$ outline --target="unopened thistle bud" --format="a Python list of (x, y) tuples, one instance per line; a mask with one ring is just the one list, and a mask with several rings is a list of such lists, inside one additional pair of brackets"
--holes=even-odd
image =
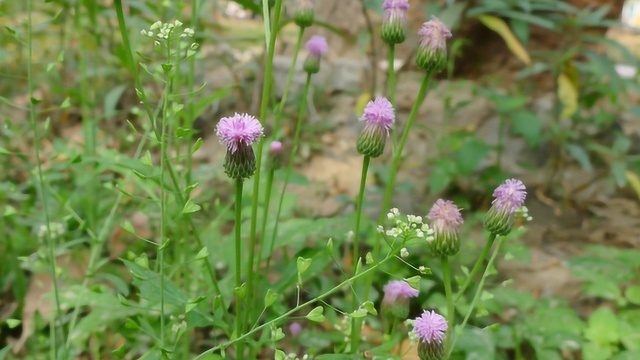
[(431, 220), (431, 227), (434, 232), (432, 241), (430, 241), (431, 249), (434, 254), (440, 256), (451, 256), (456, 254), (459, 250), (460, 244), (458, 230), (463, 221), (460, 211), (452, 201), (438, 199), (433, 206), (427, 217)]
[(421, 37), (416, 60), (418, 67), (430, 73), (436, 73), (441, 71), (445, 68), (447, 59), (446, 39), (452, 36), (451, 32), (444, 23), (434, 16), (432, 16), (431, 20), (424, 23), (418, 33)]
[(315, 74), (319, 72), (320, 66), (320, 62), (321, 58), (328, 50), (328, 45), (326, 40), (323, 36), (314, 35), (308, 40), (306, 44), (306, 48), (308, 52), (308, 55), (303, 65), (304, 71), (310, 74)]
[(419, 292), (404, 281), (392, 280), (383, 287), (384, 295), (381, 305), (381, 315), (389, 320), (397, 319), (404, 320), (407, 318), (409, 311), (410, 299), (418, 296)]
[(371, 101), (366, 105), (360, 121), (365, 121), (365, 127), (360, 134), (357, 141), (357, 150), (360, 154), (374, 158), (379, 157), (383, 153), (389, 132), (395, 120), (394, 110), (392, 104), (385, 97), (377, 97), (375, 100)]
[(444, 357), (444, 342), (448, 326), (446, 319), (441, 315), (433, 311), (424, 311), (422, 315), (414, 320), (413, 327), (413, 332), (418, 341), (418, 355), (421, 360), (442, 360)]
[(523, 206), (527, 195), (525, 186), (520, 180), (514, 179), (509, 179), (495, 189), (493, 195), (495, 198), (492, 203), (492, 206), (487, 213), (484, 220), (484, 225), (487, 230), (493, 234), (502, 236), (507, 235), (511, 231), (515, 217), (515, 213), (519, 208)]
[(243, 179), (251, 177), (256, 170), (255, 157), (252, 144), (260, 138), (263, 134), (263, 128), (260, 122), (254, 117), (247, 114), (236, 114), (231, 117), (223, 117), (216, 127), (216, 133), (221, 143), (226, 146), (227, 150), (224, 165), (225, 172), (231, 179)]
[(294, 6), (294, 13), (293, 17), (295, 24), (302, 28), (310, 27), (314, 21), (314, 6), (315, 0), (297, 0)]
[(272, 141), (269, 147), (269, 152), (270, 166), (272, 170), (276, 170), (280, 168), (281, 167), (282, 157), (282, 143), (279, 141)]
[(384, 42), (390, 45), (403, 43), (406, 36), (406, 13), (409, 8), (408, 0), (385, 0), (383, 3), (384, 17), (381, 32), (381, 37)]

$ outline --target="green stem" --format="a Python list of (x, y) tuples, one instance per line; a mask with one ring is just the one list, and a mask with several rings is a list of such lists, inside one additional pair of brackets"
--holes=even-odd
[[(388, 92), (389, 100), (394, 107), (396, 106), (395, 99), (396, 88), (395, 65), (395, 44), (389, 44), (388, 57)], [(391, 137), (393, 146), (395, 147), (397, 140), (397, 127), (393, 127)]]
[(27, 82), (28, 90), (31, 100), (29, 103), (29, 115), (30, 123), (34, 136), (34, 150), (35, 154), (37, 171), (39, 196), (42, 203), (46, 229), (45, 233), (49, 260), (49, 270), (51, 273), (55, 303), (55, 310), (51, 321), (49, 333), (52, 359), (57, 359), (57, 332), (59, 331), (64, 339), (64, 333), (62, 328), (58, 329), (59, 324), (58, 320), (62, 314), (58, 281), (56, 273), (56, 260), (54, 239), (52, 238), (50, 217), (47, 199), (45, 192), (44, 179), (40, 155), (40, 135), (36, 119), (36, 100), (34, 96), (33, 71), (33, 66), (32, 61), (33, 57), (32, 20), (32, 0), (27, 0), (27, 7), (28, 16), (27, 27), (27, 46), (28, 50), (27, 73)]
[(311, 74), (307, 74), (305, 85), (299, 107), (299, 112), (296, 124), (292, 150), (290, 154), (285, 174), (285, 177), (282, 190), (279, 199), (275, 219), (274, 218), (275, 223), (271, 238), (271, 243), (273, 247), (278, 231), (279, 220), (285, 195), (294, 163), (295, 157), (298, 151), (302, 126), (303, 117), (306, 111), (306, 105), (311, 79)]
[[(235, 246), (234, 250), (235, 254), (235, 284), (237, 289), (241, 288), (242, 282), (242, 235), (241, 237), (242, 211), (243, 179), (239, 177), (236, 181), (235, 212), (235, 224), (234, 228), (235, 232)], [(236, 337), (241, 336), (243, 329), (243, 321), (244, 315), (242, 311), (243, 299), (236, 298), (235, 319), (235, 323)], [(241, 341), (237, 343), (236, 351), (238, 360), (244, 358), (244, 342)]]
[(455, 308), (451, 283), (451, 272), (449, 260), (448, 256), (443, 256), (441, 260), (442, 269), (443, 275), (443, 280), (445, 289), (445, 293), (447, 304), (447, 315), (448, 329), (446, 337), (445, 345), (445, 349), (447, 349), (451, 340), (451, 337), (454, 332)]
[(481, 253), (465, 282), (459, 289), (454, 301), (457, 303), (464, 294), (466, 290), (474, 280), (478, 273), (482, 268), (483, 263), (487, 256), (496, 238), (496, 234), (492, 233), (484, 246), (484, 247)]
[[(364, 196), (366, 185), (367, 174), (370, 161), (370, 156), (365, 155), (363, 161), (359, 191), (356, 204), (356, 219), (353, 243), (353, 258), (354, 274), (359, 260), (359, 248), (360, 228), (363, 209)], [(360, 332), (362, 320), (354, 318), (352, 319), (351, 342), (351, 352), (356, 353), (359, 346), (360, 336)], [(355, 291), (352, 300), (352, 307), (355, 311), (358, 305), (358, 300), (357, 291)]]
[[(460, 331), (462, 331), (466, 325), (471, 314), (475, 308), (479, 300), (486, 280), (498, 254), (503, 241), (504, 237), (498, 237), (495, 248), (489, 261), (484, 271), (480, 281), (476, 290), (473, 297), (472, 301), (462, 322), (460, 326)], [(451, 345), (448, 349), (447, 358), (450, 356), (454, 348), (457, 338), (456, 334), (453, 333)]]
[[(134, 60), (123, 11), (122, 0), (114, 0), (118, 24), (123, 43), (123, 48), (125, 51), (126, 64), (131, 72), (135, 82), (137, 93), (149, 120), (153, 123), (155, 122), (155, 117), (147, 99), (145, 91), (136, 66)], [(185, 205), (185, 201), (176, 175), (170, 162), (167, 162), (167, 171), (171, 179), (176, 195), (181, 206)], [(205, 266), (212, 282), (213, 287), (216, 293), (220, 295), (222, 294), (218, 283), (216, 274), (212, 265), (208, 258), (205, 262)], [(191, 217), (187, 216), (187, 222), (199, 247), (204, 247), (200, 234)], [(222, 307), (226, 308), (223, 298), (221, 296)], [(159, 134), (156, 133), (156, 138), (159, 138)]]
[[(261, 234), (265, 234), (266, 232), (267, 219), (268, 217), (270, 207), (271, 195), (273, 188), (273, 181), (275, 173), (275, 169), (271, 168), (269, 171), (267, 181), (267, 186), (266, 190), (264, 208), (262, 221)], [(270, 266), (271, 256), (273, 252), (274, 244), (274, 239), (272, 238), (268, 247), (269, 251), (267, 255), (266, 254), (267, 258), (265, 274), (269, 274)], [(264, 255), (264, 249), (261, 249), (262, 251), (261, 259)]]
[[(273, 61), (277, 31), (271, 31), (276, 27), (279, 22), (282, 5), (282, 0), (276, 0), (274, 7), (274, 14), (272, 19), (270, 19), (269, 12), (269, 0), (262, 0), (263, 13), (265, 32), (265, 41), (268, 42), (265, 66), (259, 120), (263, 123), (266, 121), (267, 113), (272, 86)], [(260, 181), (264, 143), (262, 140), (257, 146), (256, 161), (256, 170), (253, 180), (253, 196), (256, 200), (252, 201), (249, 240), (250, 251), (248, 269), (249, 268), (247, 288), (248, 293), (246, 298), (248, 302), (253, 301), (254, 298), (253, 293), (253, 267), (255, 251), (258, 241), (256, 232), (257, 228), (257, 220), (260, 192)], [(243, 324), (247, 322), (249, 315), (248, 310), (244, 315), (245, 320)]]
[[(164, 288), (165, 284), (164, 279), (164, 255), (167, 220), (167, 215), (166, 210), (167, 206), (166, 201), (166, 191), (165, 186), (161, 185), (160, 188), (160, 245), (158, 251), (158, 257), (160, 272), (160, 349), (165, 350), (165, 310)], [(169, 159), (167, 152), (167, 120), (169, 115), (168, 111), (169, 99), (171, 88), (171, 77), (170, 70), (165, 70), (165, 78), (164, 99), (162, 107), (162, 113), (160, 133), (160, 151), (161, 155), (160, 164), (160, 178), (163, 179), (165, 178), (167, 164)], [(171, 54), (170, 43), (167, 41), (167, 63), (171, 64)]]
[[(423, 79), (417, 96), (411, 110), (398, 147), (394, 149), (394, 155), (392, 161), (389, 180), (386, 185), (385, 193), (383, 198), (383, 202), (378, 220), (378, 224), (382, 224), (389, 209), (391, 200), (395, 186), (396, 178), (402, 157), (403, 150), (416, 117), (419, 109), (423, 102), (427, 92), (432, 74), (427, 73)], [(374, 244), (373, 251), (373, 258), (377, 259), (379, 255), (381, 243), (381, 235), (377, 234)], [(373, 279), (370, 277), (365, 285), (364, 294), (365, 299), (368, 297)]]
[(273, 324), (281, 321), (308, 306), (321, 301), (333, 294), (343, 289), (351, 283), (363, 277), (368, 275), (394, 257), (393, 254), (397, 252), (397, 249), (392, 249), (384, 259), (352, 277), (343, 281), (339, 284), (326, 292), (325, 293), (311, 299), (306, 302), (295, 307), (281, 315), (259, 326), (255, 327), (249, 331), (234, 339), (218, 345), (205, 351), (196, 357), (195, 360), (201, 359), (207, 355), (219, 350), (224, 349), (247, 338), (257, 332), (272, 325)]
[(277, 132), (280, 128), (280, 122), (283, 116), (284, 110), (288, 96), (288, 95), (296, 66), (300, 49), (302, 44), (303, 37), (305, 29), (303, 26), (299, 28), (298, 36), (295, 47), (293, 57), (292, 64), (289, 70), (287, 77), (285, 86), (281, 100), (276, 112), (274, 127), (274, 131)]

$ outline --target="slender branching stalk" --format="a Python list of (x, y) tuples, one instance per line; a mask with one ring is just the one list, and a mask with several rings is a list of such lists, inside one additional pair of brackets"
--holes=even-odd
[(452, 335), (454, 333), (455, 315), (455, 306), (454, 302), (452, 289), (451, 268), (448, 255), (441, 258), (441, 262), (443, 277), (443, 281), (445, 289), (445, 294), (447, 305), (447, 315), (448, 329), (445, 342), (445, 349), (447, 349), (450, 344)]
[(34, 137), (34, 148), (36, 164), (37, 180), (37, 186), (40, 198), (43, 208), (43, 214), (45, 218), (45, 235), (49, 259), (49, 270), (52, 278), (55, 306), (50, 326), (50, 349), (52, 359), (57, 359), (57, 336), (59, 331), (62, 338), (64, 338), (64, 332), (59, 322), (61, 314), (62, 314), (58, 279), (56, 269), (56, 262), (55, 245), (51, 230), (50, 216), (47, 198), (45, 191), (45, 183), (40, 156), (40, 133), (36, 119), (36, 107), (37, 101), (34, 96), (34, 79), (32, 59), (33, 59), (33, 36), (32, 13), (32, 0), (27, 0), (27, 10), (28, 14), (27, 25), (27, 50), (28, 54), (27, 69), (27, 80), (28, 92), (30, 97), (29, 108), (29, 114), (30, 124)]
[[(235, 212), (235, 224), (234, 228), (235, 234), (235, 280), (236, 290), (239, 290), (242, 285), (242, 238), (241, 234), (242, 212), (243, 182), (243, 178), (236, 179)], [(236, 336), (240, 336), (243, 330), (243, 319), (244, 317), (243, 310), (248, 311), (243, 308), (243, 299), (238, 298), (237, 296), (235, 306), (235, 324)], [(244, 341), (237, 342), (237, 358), (241, 360), (244, 356)]]
[[(486, 279), (489, 275), (489, 273), (492, 268), (496, 258), (500, 250), (504, 238), (505, 237), (501, 236), (497, 238), (496, 245), (485, 269), (478, 285), (466, 314), (460, 326), (460, 331), (463, 330), (467, 323), (479, 300), (483, 290)], [(452, 334), (452, 339), (449, 347), (447, 351), (447, 358), (449, 358), (455, 346), (458, 337), (454, 331)]]
[(457, 303), (464, 294), (466, 290), (474, 280), (477, 275), (482, 268), (482, 266), (497, 236), (495, 233), (491, 233), (489, 238), (486, 243), (481, 253), (473, 267), (467, 278), (463, 284), (459, 289), (454, 301)]

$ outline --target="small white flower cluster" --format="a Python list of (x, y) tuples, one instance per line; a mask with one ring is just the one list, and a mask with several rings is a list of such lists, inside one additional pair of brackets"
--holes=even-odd
[[(62, 236), (66, 231), (64, 223), (54, 222), (49, 223), (49, 228), (51, 239), (52, 241)], [(47, 234), (47, 224), (40, 224), (36, 229), (36, 235), (40, 241), (44, 240)]]
[[(184, 24), (180, 21), (176, 20), (171, 23), (164, 23), (160, 21), (157, 21), (151, 25), (149, 30), (141, 29), (141, 34), (150, 38), (155, 39), (155, 45), (160, 46), (162, 41), (169, 40), (176, 30)], [(194, 37), (195, 33), (194, 29), (190, 28), (184, 28), (179, 35), (180, 38), (190, 38)], [(198, 44), (194, 42), (189, 45), (190, 50), (195, 50), (198, 48)]]
[(413, 329), (414, 325), (415, 319), (408, 319), (404, 321), (404, 323), (406, 328), (412, 329), (408, 331), (408, 338), (411, 343), (414, 344), (418, 342), (418, 339), (417, 335)]
[(515, 215), (528, 222), (532, 221), (534, 219), (530, 215), (526, 206), (523, 206), (516, 210)]
[(309, 355), (308, 354), (304, 354), (302, 357), (298, 357), (298, 355), (294, 353), (290, 353), (286, 355), (286, 359), (291, 360), (306, 360), (310, 359)]
[(407, 237), (414, 235), (419, 238), (425, 238), (428, 242), (433, 241), (434, 230), (430, 228), (428, 224), (424, 223), (421, 216), (411, 215), (406, 215), (406, 221), (402, 220), (400, 211), (396, 208), (392, 208), (387, 215), (387, 219), (394, 221), (394, 224), (392, 228), (385, 230), (382, 225), (377, 226), (377, 231), (393, 238), (403, 237)]

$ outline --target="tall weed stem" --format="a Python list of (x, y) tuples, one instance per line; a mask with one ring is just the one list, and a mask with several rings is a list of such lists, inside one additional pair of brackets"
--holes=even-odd
[[(504, 238), (505, 237), (501, 236), (497, 238), (496, 245), (481, 278), (477, 288), (463, 320), (460, 326), (460, 330), (463, 330), (467, 323), (478, 302), (484, 286), (486, 280), (498, 254)], [(452, 335), (452, 340), (448, 349), (446, 358), (449, 358), (454, 348), (457, 338), (455, 331)]]
[(28, 16), (27, 23), (27, 49), (28, 53), (27, 70), (27, 80), (28, 92), (30, 97), (29, 108), (29, 115), (30, 123), (34, 136), (34, 148), (36, 164), (38, 189), (40, 199), (42, 203), (45, 220), (45, 232), (49, 261), (49, 270), (51, 273), (54, 296), (55, 306), (49, 330), (52, 359), (57, 359), (57, 332), (60, 331), (61, 337), (64, 337), (64, 332), (59, 323), (61, 313), (62, 315), (58, 278), (57, 280), (55, 247), (54, 238), (52, 237), (50, 216), (47, 199), (45, 192), (45, 183), (40, 156), (40, 134), (36, 119), (36, 107), (37, 101), (34, 95), (34, 80), (32, 58), (33, 60), (33, 37), (32, 14), (32, 0), (27, 0), (27, 7)]
[[(262, 0), (263, 14), (263, 19), (265, 31), (265, 42), (267, 43), (263, 85), (261, 99), (259, 120), (264, 124), (267, 117), (269, 102), (273, 85), (272, 81), (273, 63), (277, 33), (276, 29), (279, 23), (282, 5), (282, 0), (276, 0), (273, 10), (274, 14), (270, 19), (269, 8), (269, 0)], [(257, 219), (260, 194), (260, 180), (262, 169), (262, 162), (264, 141), (260, 141), (257, 146), (256, 161), (256, 170), (253, 180), (253, 198), (257, 200), (252, 201), (250, 225), (249, 244), (248, 275), (247, 287), (248, 293), (246, 298), (250, 301), (254, 300), (253, 291), (253, 286), (254, 274), (253, 270), (255, 251), (258, 241), (256, 232), (257, 228)], [(245, 315), (245, 321), (249, 316), (248, 311)]]
[(481, 253), (473, 267), (467, 278), (463, 284), (458, 291), (454, 301), (457, 303), (467, 289), (473, 281), (482, 267), (483, 263), (487, 256), (497, 236), (493, 233), (491, 233), (489, 238), (486, 243)]
[(453, 296), (452, 287), (451, 272), (451, 268), (448, 255), (441, 258), (441, 262), (443, 277), (443, 281), (445, 290), (445, 294), (447, 305), (447, 317), (448, 329), (445, 342), (445, 349), (447, 349), (450, 344), (452, 335), (454, 333), (455, 315), (455, 306)]
[[(268, 257), (267, 264), (269, 264), (271, 259), (275, 242), (277, 236), (279, 220), (285, 195), (290, 178), (296, 154), (297, 154), (299, 145), (303, 118), (306, 111), (306, 104), (310, 86), (311, 78), (311, 74), (307, 74), (307, 76), (302, 97), (300, 101), (299, 110), (294, 136), (293, 146), (289, 157), (282, 190), (279, 198), (274, 227), (270, 241), (270, 251)], [(267, 265), (267, 273), (269, 269)]]
[[(368, 169), (370, 161), (370, 156), (365, 155), (363, 161), (359, 192), (356, 203), (356, 220), (353, 241), (353, 258), (354, 274), (359, 260), (359, 248), (360, 228), (363, 210), (364, 194), (365, 192)], [(355, 353), (359, 347), (360, 333), (360, 328), (361, 320), (354, 318), (352, 321), (351, 353)], [(358, 305), (358, 301), (357, 290), (353, 294), (352, 307), (355, 311)]]
[[(235, 324), (236, 336), (240, 336), (244, 328), (242, 320), (245, 316), (243, 312), (243, 301), (238, 294), (242, 285), (242, 238), (241, 234), (242, 212), (243, 179), (236, 179), (235, 212), (235, 225), (234, 229), (235, 233), (235, 282), (237, 294), (236, 293)], [(237, 343), (237, 358), (241, 360), (244, 356), (244, 343), (241, 341)]]
[[(133, 75), (137, 93), (139, 97), (149, 121), (155, 121), (155, 117), (147, 98), (139, 74), (138, 70), (135, 64), (132, 51), (123, 11), (122, 0), (114, 0), (118, 24), (123, 43), (123, 48), (125, 51), (126, 64)], [(174, 192), (181, 207), (186, 203), (177, 178), (173, 170), (171, 163), (167, 162), (167, 171), (170, 177)], [(215, 292), (220, 295), (221, 293), (216, 274), (208, 258), (205, 262), (205, 266), (211, 280)], [(193, 220), (190, 216), (186, 216), (187, 223), (192, 230), (192, 234), (198, 245), (201, 249), (204, 246), (198, 230)], [(227, 308), (224, 305), (224, 300), (220, 298), (223, 308)], [(159, 133), (155, 135), (159, 139)]]

